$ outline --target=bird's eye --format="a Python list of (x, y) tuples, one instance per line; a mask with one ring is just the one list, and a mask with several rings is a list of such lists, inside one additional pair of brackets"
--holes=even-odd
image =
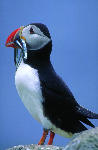
[(34, 32), (33, 28), (31, 26), (30, 30), (30, 34), (33, 34)]

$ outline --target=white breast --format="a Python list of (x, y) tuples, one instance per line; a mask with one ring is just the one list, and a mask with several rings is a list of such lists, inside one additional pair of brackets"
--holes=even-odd
[(32, 68), (28, 65), (23, 63), (22, 61), (21, 63), (17, 71), (16, 70), (15, 78), (15, 82), (18, 93), (21, 98), (21, 99), (25, 106), (33, 117), (37, 120), (42, 123), (42, 125), (46, 128), (50, 128), (51, 124), (43, 114), (43, 105), (42, 107), (43, 98), (41, 90), (39, 78), (38, 73), (36, 69)]
[(65, 132), (62, 130), (58, 128), (54, 125), (44, 116), (43, 111), (43, 105), (42, 107), (43, 98), (41, 90), (39, 78), (38, 73), (36, 69), (32, 68), (28, 65), (23, 63), (22, 61), (21, 63), (17, 71), (16, 70), (15, 78), (15, 82), (18, 93), (21, 99), (25, 106), (28, 110), (32, 116), (34, 118), (42, 124), (44, 128), (49, 129), (50, 129), (56, 133), (69, 138), (70, 134)]

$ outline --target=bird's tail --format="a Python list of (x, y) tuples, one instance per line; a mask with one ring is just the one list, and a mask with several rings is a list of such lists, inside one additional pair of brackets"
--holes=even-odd
[(85, 107), (79, 106), (77, 112), (83, 116), (90, 119), (98, 119), (98, 114), (95, 113), (89, 110), (84, 108)]

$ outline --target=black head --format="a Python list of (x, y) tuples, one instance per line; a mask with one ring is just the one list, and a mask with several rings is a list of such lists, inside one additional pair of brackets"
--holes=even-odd
[(27, 59), (31, 61), (35, 58), (35, 54), (37, 59), (43, 58), (41, 59), (49, 58), (50, 56), (50, 55), (52, 48), (52, 42), (50, 34), (48, 28), (47, 29), (46, 25), (39, 23), (33, 23), (28, 25), (27, 25), (19, 28), (15, 30), (15, 31), (11, 33), (6, 42), (6, 46), (9, 47), (13, 47), (18, 49), (18, 48), (22, 50), (23, 54), (23, 59), (27, 60)]
[(34, 25), (40, 29), (44, 34), (46, 36), (51, 39), (51, 37), (48, 29), (47, 26), (41, 23), (33, 23), (30, 25)]
[(31, 24), (30, 24), (24, 27), (22, 31), (21, 36), (25, 39), (28, 51), (29, 50), (36, 51), (44, 49), (44, 47), (45, 47), (50, 43), (52, 43), (51, 37), (48, 29), (46, 26), (46, 25), (39, 23), (33, 23)]

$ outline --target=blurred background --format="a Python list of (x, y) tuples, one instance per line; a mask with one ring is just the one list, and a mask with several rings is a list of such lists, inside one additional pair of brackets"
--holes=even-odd
[[(26, 25), (30, 23), (37, 22), (43, 23), (47, 25), (51, 34), (53, 42), (53, 50), (51, 56), (51, 60), (54, 67), (56, 71), (63, 79), (67, 84), (73, 93), (78, 103), (91, 110), (98, 113), (98, 0), (61, 0), (27, 0), (29, 1), (21, 0), (8, 0), (1, 0), (0, 3), (0, 150), (3, 150), (10, 147), (21, 144), (37, 144), (42, 134), (43, 129), (41, 125), (37, 121), (33, 119), (24, 106), (21, 101), (17, 93), (14, 82), (15, 68), (14, 63), (13, 52), (14, 52), (12, 48), (5, 48), (5, 42), (9, 34), (14, 30), (22, 25)], [(54, 145), (65, 146), (69, 141), (69, 139), (56, 135), (54, 141)], [(96, 125), (94, 126), (98, 126), (98, 120), (91, 120)]]

